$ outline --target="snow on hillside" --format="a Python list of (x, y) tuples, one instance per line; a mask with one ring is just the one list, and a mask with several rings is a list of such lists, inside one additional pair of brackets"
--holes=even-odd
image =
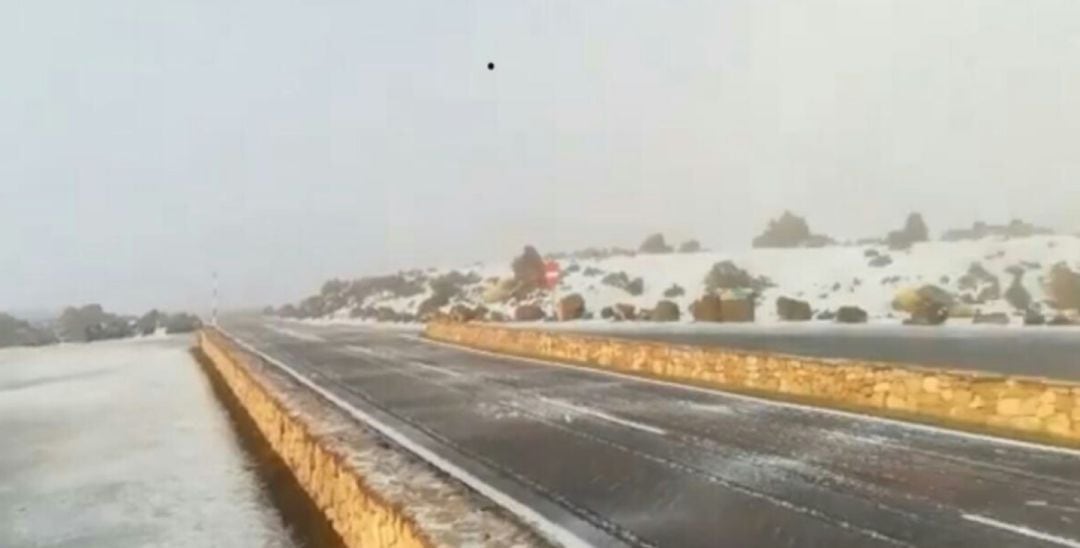
[[(984, 313), (1017, 311), (1002, 297), (1014, 278), (1009, 269), (1023, 268), (1022, 284), (1038, 307), (1045, 309), (1044, 281), (1051, 266), (1062, 261), (1075, 271), (1080, 269), (1080, 238), (1075, 236), (1041, 235), (1024, 238), (987, 237), (979, 240), (919, 242), (908, 250), (896, 251), (881, 245), (830, 246), (821, 248), (751, 249), (735, 253), (713, 252), (642, 254), (594, 259), (564, 259), (559, 262), (564, 272), (557, 297), (577, 292), (583, 296), (588, 310), (596, 315), (603, 307), (623, 303), (651, 309), (662, 298), (678, 303), (684, 321), (690, 321), (689, 305), (705, 293), (705, 276), (714, 264), (729, 260), (753, 276), (766, 276), (774, 285), (763, 290), (758, 299), (757, 322), (778, 321), (775, 300), (782, 296), (808, 301), (815, 313), (855, 304), (868, 312), (871, 320), (898, 321), (904, 314), (894, 311), (891, 304), (898, 291), (933, 283), (955, 295), (978, 293), (960, 282), (974, 262), (996, 278), (1001, 295), (970, 306)], [(452, 269), (432, 269), (403, 274), (421, 286), (418, 292), (401, 297), (388, 292), (368, 296), (359, 302), (342, 297), (332, 309), (316, 315), (338, 319), (349, 319), (355, 309), (385, 307), (408, 317), (416, 316), (421, 303), (433, 295), (433, 289), (423, 282), (454, 271), (472, 278), (461, 286), (461, 292), (440, 308), (445, 311), (455, 303), (481, 304), (511, 316), (516, 302), (484, 303), (483, 294), (496, 278), (512, 278), (511, 258)], [(601, 282), (606, 274), (624, 272), (630, 279), (641, 277), (644, 283), (640, 296)], [(675, 284), (685, 290), (681, 296), (665, 297), (664, 293)], [(553, 300), (548, 296), (537, 302), (550, 311)], [(889, 258), (877, 260), (884, 266), (870, 266), (879, 254)]]

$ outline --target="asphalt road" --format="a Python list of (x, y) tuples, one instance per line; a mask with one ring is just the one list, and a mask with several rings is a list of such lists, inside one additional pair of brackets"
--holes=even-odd
[[(871, 360), (1074, 380), (1080, 380), (1080, 327), (1051, 327), (1005, 328), (990, 326), (919, 327), (892, 325), (751, 325), (725, 324), (717, 325), (605, 324), (585, 323), (553, 326), (586, 334), (683, 344), (722, 347), (754, 351), (764, 351), (806, 356)], [(521, 324), (521, 327), (550, 328), (551, 324)]]
[(685, 547), (822, 546), (1055, 546), (1080, 547), (1080, 452), (1049, 448), (619, 376), (589, 370), (477, 353), (424, 341), (412, 333), (238, 319), (225, 322), (228, 332), (336, 397), (399, 428), (405, 436), (537, 512), (587, 544)]

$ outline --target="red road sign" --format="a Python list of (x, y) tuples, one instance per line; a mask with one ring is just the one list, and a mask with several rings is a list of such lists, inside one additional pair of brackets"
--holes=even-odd
[(550, 260), (545, 263), (545, 282), (548, 288), (554, 288), (558, 283), (560, 276), (560, 268), (559, 263), (553, 260)]

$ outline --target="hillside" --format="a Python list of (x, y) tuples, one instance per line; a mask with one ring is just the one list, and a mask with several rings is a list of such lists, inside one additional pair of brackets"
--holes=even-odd
[[(1038, 312), (1050, 319), (1063, 311), (1072, 316), (1075, 304), (1055, 303), (1047, 288), (1055, 265), (1067, 265), (1065, 285), (1075, 282), (1075, 271), (1080, 271), (1080, 237), (1036, 234), (1024, 237), (988, 236), (977, 239), (919, 242), (902, 251), (879, 244), (789, 248), (755, 248), (736, 253), (706, 251), (638, 253), (624, 251), (580, 253), (559, 260), (563, 273), (554, 298), (576, 293), (583, 297), (587, 316), (599, 317), (603, 308), (623, 303), (650, 310), (663, 298), (672, 301), (680, 311), (680, 321), (693, 321), (689, 311), (693, 301), (710, 292), (727, 296), (750, 294), (756, 305), (756, 322), (780, 321), (775, 300), (783, 296), (808, 302), (816, 321), (830, 318), (842, 306), (856, 306), (866, 311), (869, 321), (900, 321), (911, 315), (917, 288), (933, 286), (928, 294), (946, 301), (951, 321), (1000, 312), (1012, 317), (1009, 323), (1021, 324), (1025, 312)], [(276, 312), (288, 317), (406, 321), (415, 321), (436, 311), (447, 312), (455, 305), (484, 306), (490, 319), (512, 318), (518, 305), (537, 304), (550, 316), (555, 308), (553, 296), (545, 290), (523, 290), (509, 259), (454, 269), (415, 270), (386, 276), (327, 282), (319, 294)], [(720, 264), (711, 287), (706, 286), (707, 273)]]

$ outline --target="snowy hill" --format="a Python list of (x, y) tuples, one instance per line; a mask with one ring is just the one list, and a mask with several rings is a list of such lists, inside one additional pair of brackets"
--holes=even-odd
[[(604, 258), (560, 259), (563, 275), (555, 298), (577, 292), (584, 298), (586, 310), (598, 316), (602, 309), (620, 302), (651, 310), (661, 298), (674, 301), (682, 312), (682, 321), (690, 321), (689, 306), (706, 292), (705, 276), (718, 263), (729, 261), (766, 286), (756, 288), (757, 322), (777, 322), (776, 298), (783, 296), (808, 302), (815, 314), (851, 305), (865, 309), (871, 321), (897, 321), (908, 316), (892, 307), (898, 293), (931, 284), (946, 291), (961, 309), (984, 314), (998, 312), (1022, 316), (1023, 312), (1006, 299), (1009, 288), (1016, 282), (1030, 297), (1030, 308), (1054, 315), (1045, 287), (1052, 267), (1061, 262), (1074, 271), (1080, 271), (1080, 238), (1074, 236), (1038, 235), (1023, 238), (987, 237), (975, 240), (918, 242), (906, 250), (891, 250), (883, 245), (840, 245), (812, 248), (756, 248), (737, 253), (709, 252), (643, 254), (618, 254)], [(496, 289), (515, 276), (509, 258), (455, 269), (416, 270), (383, 277), (328, 282), (319, 294), (278, 312), (285, 316), (348, 319), (414, 320), (437, 307), (443, 313), (456, 304), (479, 305), (512, 317), (515, 307), (525, 303), (540, 304), (550, 315), (555, 300), (544, 290), (508, 298)], [(640, 277), (640, 290), (624, 286)]]

